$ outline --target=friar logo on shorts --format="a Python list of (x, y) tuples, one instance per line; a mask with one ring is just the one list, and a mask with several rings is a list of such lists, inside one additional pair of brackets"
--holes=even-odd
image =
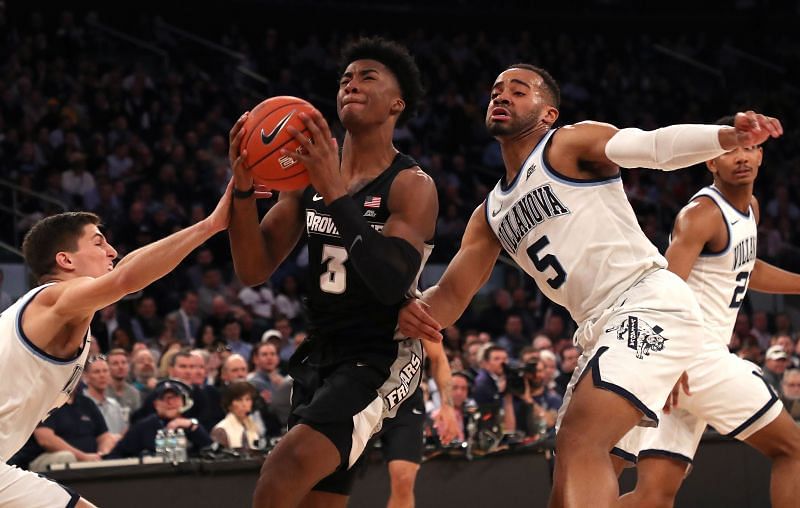
[(393, 409), (397, 405), (402, 402), (409, 393), (410, 389), (410, 384), (414, 377), (420, 370), (421, 360), (419, 356), (412, 352), (410, 361), (400, 370), (399, 375), (400, 385), (391, 391), (384, 397), (389, 410)]
[(667, 339), (662, 336), (663, 329), (659, 325), (652, 326), (634, 316), (630, 316), (618, 326), (606, 329), (605, 332), (617, 331), (617, 339), (627, 341), (628, 347), (636, 351), (636, 358), (642, 359), (651, 352), (663, 351)]

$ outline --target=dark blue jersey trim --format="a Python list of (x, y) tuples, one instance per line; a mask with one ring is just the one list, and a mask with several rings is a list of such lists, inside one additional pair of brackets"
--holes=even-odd
[(629, 401), (633, 405), (648, 419), (656, 423), (659, 421), (656, 413), (650, 409), (636, 396), (621, 386), (602, 380), (599, 363), (599, 359), (602, 354), (609, 349), (608, 346), (602, 346), (590, 361), (587, 366), (587, 370), (591, 369), (593, 382), (596, 387), (605, 389), (613, 392)]
[(691, 201), (704, 197), (710, 200), (719, 209), (728, 234), (727, 235), (726, 246), (721, 250), (716, 252), (709, 250), (704, 245), (703, 249), (699, 255), (701, 257), (718, 257), (727, 254), (730, 248), (732, 233), (724, 212), (720, 205), (713, 197), (706, 194), (700, 194), (693, 197)]
[(75, 362), (81, 355), (86, 344), (86, 340), (88, 336), (88, 329), (82, 345), (74, 357), (66, 359), (64, 359), (51, 355), (37, 347), (25, 334), (22, 327), (22, 319), (24, 311), (32, 300), (43, 290), (52, 284), (41, 286), (41, 287), (28, 298), (20, 307), (16, 317), (16, 324), (17, 334), (24, 346), (32, 353), (43, 360), (59, 365), (66, 365)]

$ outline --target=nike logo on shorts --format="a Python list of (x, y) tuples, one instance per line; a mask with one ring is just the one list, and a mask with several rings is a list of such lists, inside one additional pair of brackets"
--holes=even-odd
[(280, 132), (292, 116), (295, 111), (290, 111), (275, 127), (270, 134), (266, 134), (262, 127), (261, 134), (261, 140), (264, 145), (269, 145), (275, 138)]

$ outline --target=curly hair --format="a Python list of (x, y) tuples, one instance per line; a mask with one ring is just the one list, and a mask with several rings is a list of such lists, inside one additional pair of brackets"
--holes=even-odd
[(398, 118), (398, 125), (402, 126), (415, 114), (425, 90), (423, 85), (420, 71), (413, 56), (409, 52), (407, 48), (393, 41), (379, 37), (362, 37), (350, 43), (343, 49), (340, 62), (340, 74), (342, 74), (350, 63), (357, 60), (368, 59), (378, 61), (389, 69), (394, 75), (399, 85), (402, 97), (406, 107)]

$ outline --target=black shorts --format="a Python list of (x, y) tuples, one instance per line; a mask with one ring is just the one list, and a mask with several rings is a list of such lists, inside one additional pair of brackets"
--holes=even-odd
[(382, 453), (386, 462), (390, 462), (394, 460), (401, 460), (421, 464), (424, 447), (424, 426), (426, 418), (424, 400), (422, 390), (418, 388), (411, 398), (402, 404), (395, 417), (385, 420), (382, 428), (377, 437), (381, 444)]
[(318, 484), (312, 489), (348, 495), (352, 484), (352, 476), (347, 474), (363, 452), (369, 440), (380, 427), (384, 418), (392, 416), (418, 387), (422, 355), (421, 346), (417, 341), (404, 341), (398, 349), (398, 354), (388, 373), (358, 361), (346, 361), (331, 366), (315, 367), (307, 364), (308, 350), (301, 345), (291, 358), (289, 372), (293, 379), (292, 408), (289, 418), (289, 427), (302, 423), (325, 435), (334, 445), (340, 453), (341, 461), (338, 470)]

